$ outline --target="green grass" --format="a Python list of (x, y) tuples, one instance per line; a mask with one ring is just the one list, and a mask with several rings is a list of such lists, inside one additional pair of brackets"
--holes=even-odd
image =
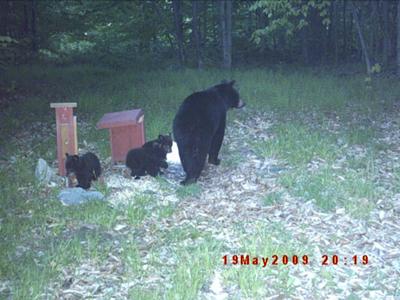
[(136, 196), (131, 204), (125, 208), (121, 208), (124, 209), (125, 215), (129, 223), (135, 226), (139, 225), (151, 212), (148, 208), (151, 203), (155, 200), (153, 196), (145, 195), (139, 195), (141, 196)]
[[(291, 258), (294, 255), (299, 256), (299, 263), (301, 260), (300, 256), (308, 254), (310, 245), (305, 244), (301, 245), (295, 243), (291, 233), (284, 228), (283, 224), (279, 223), (272, 223), (268, 225), (259, 221), (255, 226), (256, 230), (250, 235), (242, 235), (241, 242), (242, 247), (237, 255), (243, 254), (252, 257), (268, 257), (269, 261), (266, 267), (263, 268), (262, 265), (228, 265), (224, 267), (223, 275), (226, 285), (237, 284), (244, 296), (253, 299), (260, 299), (269, 296), (265, 292), (265, 284), (271, 284), (278, 285), (281, 292), (288, 298), (293, 291), (293, 279), (289, 274), (289, 269), (294, 267), (289, 261), (288, 265), (281, 264), (281, 258), (284, 254)], [(278, 265), (271, 266), (271, 260), (273, 255), (279, 256)]]
[(270, 192), (272, 193), (268, 193), (263, 199), (264, 206), (265, 205), (274, 205), (281, 202), (282, 193), (280, 192)]
[(351, 169), (344, 171), (337, 171), (329, 167), (324, 167), (315, 172), (294, 171), (286, 174), (281, 177), (280, 181), (283, 186), (288, 189), (291, 194), (306, 200), (314, 200), (317, 205), (325, 210), (332, 210), (338, 207), (345, 207), (348, 212), (357, 217), (367, 217), (372, 209), (375, 207), (376, 195), (376, 187), (373, 181), (373, 174), (367, 170), (357, 171)]
[(274, 133), (274, 138), (268, 140), (264, 142), (255, 142), (253, 143), (256, 150), (261, 156), (268, 157), (275, 157), (288, 162), (292, 165), (301, 166), (310, 162), (314, 159), (321, 159), (330, 162), (334, 160), (340, 154), (340, 150), (335, 145), (336, 141), (334, 135), (318, 130), (312, 129), (305, 125), (300, 124), (296, 122), (291, 122), (277, 125), (270, 130)]
[(197, 296), (200, 289), (208, 278), (211, 276), (219, 261), (220, 243), (216, 242), (211, 239), (206, 239), (201, 243), (193, 247), (188, 247), (183, 249), (177, 253), (177, 268), (176, 268), (172, 278), (172, 286), (166, 293), (166, 299), (195, 299)]
[(193, 185), (182, 186), (178, 187), (176, 191), (177, 196), (182, 199), (188, 198), (191, 197), (195, 198), (200, 196), (201, 192), (202, 192), (201, 187), (197, 184), (191, 184)]
[(347, 130), (344, 134), (345, 138), (348, 144), (353, 145), (366, 145), (370, 144), (371, 140), (376, 136), (376, 131), (372, 128), (353, 128), (349, 130)]

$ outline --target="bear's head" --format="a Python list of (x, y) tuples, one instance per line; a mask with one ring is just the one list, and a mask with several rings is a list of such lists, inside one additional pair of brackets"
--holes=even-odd
[(81, 165), (80, 159), (78, 155), (69, 155), (67, 152), (66, 154), (66, 158), (65, 162), (66, 174), (68, 176), (72, 174), (74, 174), (80, 169)]
[(231, 108), (241, 108), (245, 106), (245, 103), (241, 100), (238, 92), (234, 89), (235, 80), (229, 81), (231, 82), (224, 81), (220, 84), (216, 86), (218, 90), (221, 97), (223, 98), (226, 105), (228, 109)]
[(172, 140), (171, 133), (168, 134), (170, 135), (159, 135), (158, 140), (162, 148), (165, 153), (169, 153), (172, 152), (172, 146), (173, 142)]

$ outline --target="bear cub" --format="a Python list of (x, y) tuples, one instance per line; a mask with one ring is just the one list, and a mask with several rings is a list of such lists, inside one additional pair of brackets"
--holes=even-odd
[(75, 155), (70, 155), (66, 152), (66, 158), (65, 165), (67, 176), (75, 175), (76, 179), (77, 179), (78, 183), (77, 187), (80, 187), (84, 189), (89, 189), (91, 185), (91, 180), (97, 180), (101, 174), (101, 167), (100, 162), (98, 158), (94, 153), (89, 152), (81, 156)]
[(230, 82), (224, 82), (202, 91), (196, 92), (186, 98), (181, 105), (174, 119), (173, 126), (173, 134), (179, 150), (179, 154), (183, 168), (186, 174), (186, 178), (180, 184), (190, 184), (196, 182), (200, 175), (208, 154), (208, 162), (217, 165), (221, 162), (218, 156), (224, 137), (227, 111), (232, 108), (242, 108), (245, 104), (240, 98), (238, 93), (233, 86), (235, 81)]
[(131, 171), (131, 175), (137, 179), (148, 174), (154, 177), (162, 173), (161, 168), (167, 169), (168, 167), (166, 160), (167, 153), (170, 153), (172, 150), (172, 139), (171, 134), (167, 135), (159, 135), (158, 139), (152, 140), (147, 142), (140, 148), (131, 149), (127, 154), (126, 161), (126, 165)]

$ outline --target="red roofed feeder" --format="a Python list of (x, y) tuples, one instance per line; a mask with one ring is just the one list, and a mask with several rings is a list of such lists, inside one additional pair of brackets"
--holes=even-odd
[(112, 156), (112, 160), (114, 163), (119, 162), (124, 162), (128, 151), (133, 148), (141, 147), (145, 143), (144, 122), (144, 112), (140, 109), (135, 109), (120, 112), (106, 113), (97, 124), (97, 129), (109, 129), (110, 133), (110, 140)]

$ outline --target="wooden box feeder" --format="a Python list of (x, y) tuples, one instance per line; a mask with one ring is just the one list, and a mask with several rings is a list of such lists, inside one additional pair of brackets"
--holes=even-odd
[(62, 176), (66, 176), (65, 163), (65, 153), (73, 154), (78, 154), (77, 139), (77, 129), (76, 116), (73, 116), (73, 108), (77, 106), (77, 103), (51, 103), (50, 106), (51, 108), (55, 108), (56, 113), (57, 147), (57, 154), (59, 174)]
[(114, 163), (121, 162), (125, 162), (127, 152), (131, 149), (140, 147), (145, 143), (144, 122), (144, 112), (140, 109), (136, 109), (134, 110), (130, 110), (110, 113), (106, 113), (97, 124), (97, 129), (109, 129), (110, 133), (110, 142), (111, 146), (112, 160)]

